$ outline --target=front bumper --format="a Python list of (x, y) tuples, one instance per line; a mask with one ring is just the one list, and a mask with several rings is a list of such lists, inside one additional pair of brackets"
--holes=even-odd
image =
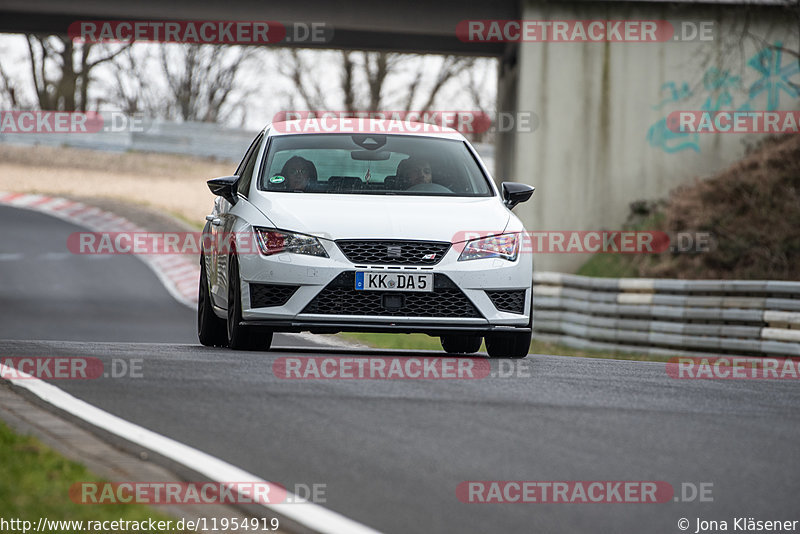
[[(530, 256), (523, 254), (514, 262), (497, 259), (486, 259), (458, 262), (459, 251), (452, 246), (439, 263), (432, 266), (357, 265), (349, 261), (333, 241), (321, 240), (329, 258), (283, 253), (270, 256), (247, 254), (239, 257), (243, 303), (243, 324), (266, 326), (283, 331), (336, 332), (340, 331), (411, 332), (438, 333), (445, 332), (484, 333), (502, 330), (530, 331), (532, 264)], [(352, 298), (356, 302), (364, 302), (365, 293), (377, 298), (381, 293), (356, 291), (354, 287), (347, 289), (347, 277), (356, 271), (379, 272), (434, 273), (436, 290), (431, 294), (407, 294), (403, 310), (379, 311), (372, 298), (363, 315), (359, 313), (356, 304), (345, 306), (347, 313), (336, 313), (337, 306), (319, 306), (320, 298), (327, 296), (327, 302)], [(499, 310), (487, 291), (524, 291), (524, 308), (520, 314)], [(277, 305), (259, 305), (258, 284), (287, 287), (288, 300)], [(446, 292), (449, 306), (439, 306)], [(465, 303), (457, 299), (457, 294), (463, 295)], [(335, 286), (336, 293), (325, 295)], [(253, 288), (255, 299), (251, 299), (251, 283)], [(465, 308), (473, 308), (474, 312), (466, 313)]]
[(531, 328), (527, 326), (511, 326), (489, 325), (474, 326), (466, 325), (445, 325), (404, 323), (398, 324), (389, 322), (380, 324), (369, 322), (361, 323), (353, 321), (344, 322), (326, 321), (307, 321), (303, 320), (293, 321), (267, 320), (244, 320), (240, 324), (248, 326), (264, 327), (284, 332), (310, 332), (316, 334), (329, 334), (341, 332), (407, 333), (422, 333), (434, 336), (438, 336), (446, 334), (479, 335), (483, 336), (490, 333), (514, 332), (519, 333), (532, 332)]

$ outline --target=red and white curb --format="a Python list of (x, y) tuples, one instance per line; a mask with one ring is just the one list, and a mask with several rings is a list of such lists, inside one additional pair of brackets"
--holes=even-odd
[[(79, 202), (57, 197), (35, 194), (0, 192), (0, 204), (41, 212), (97, 232), (149, 232), (149, 231), (116, 214)], [(198, 291), (200, 271), (199, 266), (199, 258), (183, 254), (168, 254), (148, 255), (136, 254), (156, 275), (170, 294), (181, 303), (192, 309), (196, 309), (198, 298)], [(337, 348), (364, 347), (361, 345), (329, 336), (321, 337), (306, 333), (287, 334), (288, 335)], [(156, 241), (162, 238), (155, 236)]]
[[(104, 411), (75, 397), (52, 385), (15, 369), (14, 378), (5, 379), (37, 396), (44, 401), (93, 425), (173, 460), (212, 480), (223, 483), (227, 481), (247, 481), (270, 484), (261, 478), (215, 457)], [(38, 211), (87, 228), (93, 231), (112, 232), (148, 232), (124, 218), (92, 206), (62, 198), (33, 194), (0, 192), (0, 204)], [(304, 531), (325, 534), (380, 534), (380, 532), (328, 509), (286, 492), (292, 503), (261, 504), (267, 511), (293, 523)], [(196, 307), (199, 281), (199, 264), (183, 255), (136, 255), (153, 270), (170, 293), (179, 301), (192, 308)], [(4, 370), (4, 365), (0, 363), (0, 370)], [(0, 375), (9, 376), (4, 371)]]
[[(116, 214), (79, 202), (57, 197), (35, 194), (0, 192), (0, 204), (41, 212), (97, 232), (147, 232), (149, 231)], [(136, 255), (151, 268), (171, 295), (180, 302), (191, 308), (197, 305), (200, 270), (198, 257), (179, 254), (162, 254), (158, 255)], [(67, 251), (67, 242), (63, 244)]]

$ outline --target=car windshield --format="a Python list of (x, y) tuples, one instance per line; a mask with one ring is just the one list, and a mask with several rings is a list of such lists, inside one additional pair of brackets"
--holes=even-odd
[(310, 135), (276, 136), (272, 140), (258, 185), (259, 189), (267, 191), (345, 194), (380, 194), (430, 196), (492, 196), (493, 192), (485, 175), (463, 141), (428, 137), (385, 135), (320, 134)]

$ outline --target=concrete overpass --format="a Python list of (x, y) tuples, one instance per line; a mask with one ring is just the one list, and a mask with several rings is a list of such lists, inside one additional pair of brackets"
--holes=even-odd
[(442, 0), (435, 2), (412, 0), (398, 2), (367, 0), (332, 1), (328, 0), (275, 1), (242, 0), (225, 2), (180, 0), (167, 2), (156, 0), (127, 1), (119, 0), (76, 0), (67, 2), (56, 0), (4, 0), (0, 9), (0, 32), (36, 32), (65, 33), (69, 24), (76, 20), (272, 20), (283, 23), (320, 21), (334, 28), (334, 39), (330, 43), (314, 45), (325, 48), (360, 49), (427, 53), (449, 53), (488, 56), (501, 56), (507, 47), (501, 43), (465, 43), (456, 38), (455, 29), (459, 21), (467, 19), (514, 19), (520, 16), (520, 0)]

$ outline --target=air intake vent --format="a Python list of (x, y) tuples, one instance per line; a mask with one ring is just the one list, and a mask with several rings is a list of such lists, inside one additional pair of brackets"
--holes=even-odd
[(251, 308), (282, 306), (288, 301), (298, 288), (298, 286), (267, 284), (262, 284), (250, 283), (250, 300)]
[(486, 292), (496, 308), (500, 311), (518, 314), (524, 314), (525, 300), (525, 296), (526, 290), (487, 290)]
[(482, 316), (472, 303), (456, 285), (445, 275), (438, 273), (434, 274), (434, 292), (406, 292), (396, 291), (388, 292), (355, 290), (355, 272), (343, 272), (325, 287), (305, 308), (302, 313), (309, 314), (384, 316), (411, 317), (464, 318), (481, 318)]

